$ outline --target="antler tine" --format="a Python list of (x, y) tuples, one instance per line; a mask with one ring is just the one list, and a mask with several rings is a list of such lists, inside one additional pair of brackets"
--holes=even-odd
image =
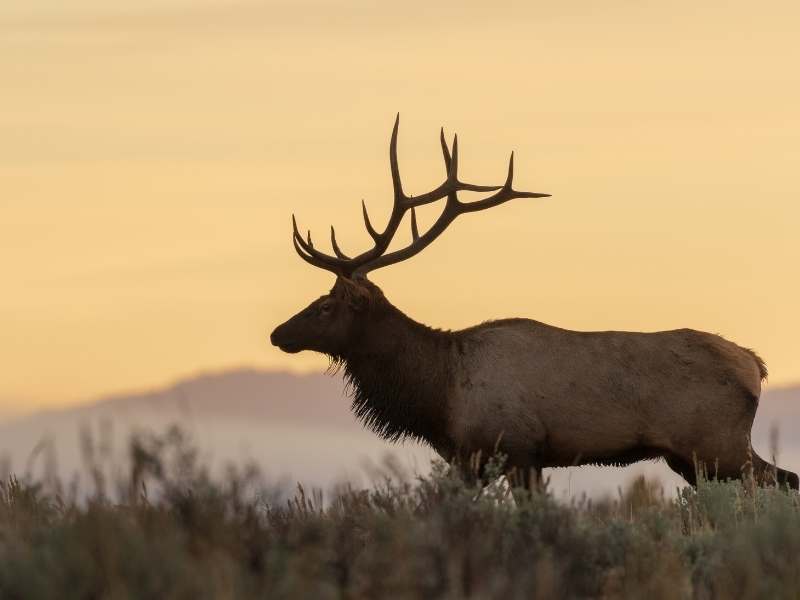
[(294, 214), (292, 214), (292, 218), (293, 236), (295, 238), (299, 238), (302, 244), (303, 241), (298, 229), (296, 219)]
[(417, 223), (415, 208), (411, 207), (411, 224), (412, 238), (414, 242), (420, 238)]
[(297, 221), (292, 214), (292, 229), (294, 229), (294, 237), (300, 245), (307, 253), (313, 255), (321, 255), (317, 257), (323, 259), (324, 255), (316, 250), (311, 242), (311, 231), (309, 230), (306, 235), (306, 239), (303, 239), (303, 235), (300, 235), (300, 231), (297, 227)]
[(294, 213), (292, 216), (293, 236), (293, 243), (296, 250), (301, 257), (312, 265), (340, 274), (345, 272), (345, 261), (336, 258), (325, 254), (315, 249), (311, 238), (310, 231), (307, 232), (307, 237), (305, 241), (299, 231)]
[(448, 179), (451, 184), (459, 184), (457, 170), (458, 172), (458, 141), (457, 134), (454, 133), (451, 154), (450, 165), (448, 169)]
[(298, 239), (303, 240), (293, 235), (293, 244), (295, 249), (300, 257), (307, 262), (312, 265), (332, 272), (337, 274), (340, 272), (326, 261), (309, 254), (305, 251), (298, 242)]
[(513, 199), (524, 198), (537, 198), (550, 197), (550, 194), (518, 191), (513, 189), (514, 159), (514, 153), (512, 150), (509, 160), (507, 175), (504, 185), (496, 193), (489, 197), (481, 200), (469, 203), (459, 202), (458, 209), (459, 213), (473, 212), (493, 207)]
[(396, 204), (400, 202), (405, 198), (402, 188), (402, 185), (399, 172), (399, 168), (397, 156), (397, 143), (399, 124), (399, 113), (398, 111), (392, 132), (390, 144), (390, 165), (394, 194)]
[[(308, 233), (308, 239), (304, 240), (298, 229), (295, 216), (293, 213), (292, 217), (293, 233), (293, 237), (305, 252), (311, 255), (320, 254), (314, 249), (310, 239), (310, 230)], [(322, 258), (321, 256), (316, 258)]]
[(366, 228), (369, 234), (373, 239), (374, 241), (378, 241), (379, 237), (380, 237), (378, 233), (371, 224), (368, 214), (365, 202), (362, 198), (362, 208), (363, 216)]
[(552, 195), (547, 194), (528, 192), (513, 190), (514, 160), (514, 152), (512, 151), (510, 155), (507, 176), (506, 181), (503, 187), (513, 192), (513, 198), (532, 198), (549, 197)]
[(350, 257), (343, 253), (339, 247), (336, 240), (335, 231), (333, 226), (331, 226), (331, 244), (335, 254), (340, 259), (349, 261)]
[(449, 149), (445, 138), (443, 126), (440, 130), (440, 141), (445, 163), (446, 169), (449, 174), (450, 168), (451, 158)]

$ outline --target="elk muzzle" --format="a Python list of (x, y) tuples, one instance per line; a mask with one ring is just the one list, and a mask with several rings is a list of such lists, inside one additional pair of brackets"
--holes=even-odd
[(302, 345), (294, 338), (290, 329), (291, 325), (291, 320), (277, 326), (270, 336), (270, 340), (273, 345), (278, 347), (283, 351), (289, 353), (298, 353), (304, 349)]

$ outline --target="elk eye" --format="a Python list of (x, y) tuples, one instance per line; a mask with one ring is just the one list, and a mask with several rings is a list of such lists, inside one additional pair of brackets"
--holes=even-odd
[(323, 313), (328, 313), (331, 311), (332, 305), (330, 302), (324, 302), (320, 307), (320, 312)]

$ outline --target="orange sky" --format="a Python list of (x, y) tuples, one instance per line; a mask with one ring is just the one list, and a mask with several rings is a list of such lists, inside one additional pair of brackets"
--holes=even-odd
[(438, 184), (443, 172), (437, 139), (439, 125), (460, 134), (462, 178), (479, 183), (502, 182), (509, 150), (516, 150), (518, 188), (554, 194), (549, 200), (520, 200), (478, 215), (466, 215), (422, 255), (372, 276), (395, 304), (426, 324), (455, 328), (496, 317), (526, 316), (569, 328), (653, 330), (686, 326), (718, 332), (765, 355), (776, 386), (800, 381), (797, 235), (800, 218), (800, 77), (796, 59), (800, 6), (791, 2), (708, 2), (500, 3), (471, 2), (191, 1), (10, 0), (0, 4), (0, 222), (2, 290), (0, 297), (0, 414), (86, 400), (104, 392), (154, 386), (197, 371), (243, 365), (318, 371), (327, 364), (323, 357), (283, 355), (266, 342), (272, 327), (328, 288), (332, 278), (297, 259), (290, 243), (290, 212), (323, 241), (332, 222), (345, 248), (361, 249), (369, 242), (360, 221), (359, 200), (366, 197), (376, 224), (388, 215), (390, 199), (387, 148), (394, 113), (401, 111), (400, 160), (406, 191), (418, 194)]

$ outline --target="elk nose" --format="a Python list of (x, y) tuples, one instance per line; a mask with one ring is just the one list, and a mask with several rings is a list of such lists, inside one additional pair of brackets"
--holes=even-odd
[(276, 328), (270, 335), (270, 341), (273, 346), (277, 346), (278, 345), (276, 333), (277, 333), (279, 328)]

